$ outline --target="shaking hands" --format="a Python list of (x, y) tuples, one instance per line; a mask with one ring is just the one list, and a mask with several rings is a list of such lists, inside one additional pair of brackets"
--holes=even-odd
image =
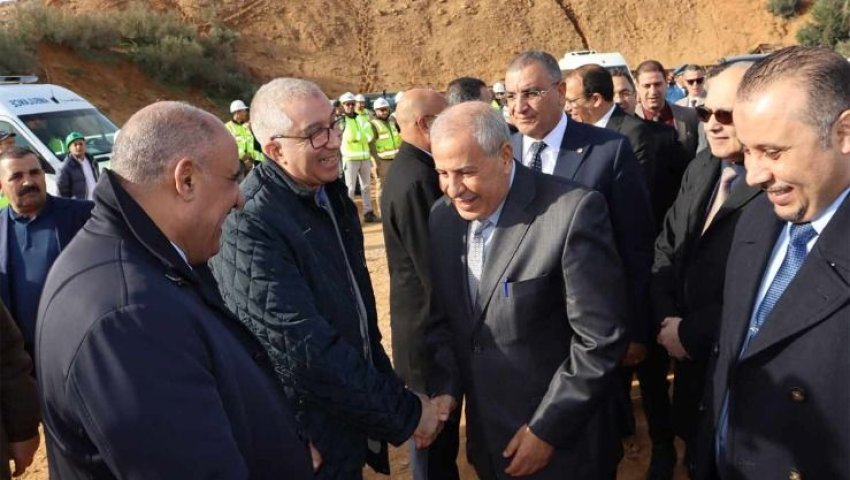
[(441, 431), (444, 423), (448, 418), (451, 413), (457, 406), (455, 399), (449, 395), (441, 395), (430, 399), (425, 395), (417, 393), (422, 405), (422, 411), (418, 425), (413, 435), (414, 442), (417, 448), (421, 449), (426, 448), (434, 441)]

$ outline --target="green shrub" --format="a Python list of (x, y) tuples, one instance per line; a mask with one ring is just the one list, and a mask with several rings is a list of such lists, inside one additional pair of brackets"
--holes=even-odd
[(775, 16), (778, 16), (787, 19), (796, 16), (800, 11), (802, 4), (802, 0), (768, 0), (766, 6), (768, 12)]
[(809, 46), (825, 46), (834, 49), (839, 43), (850, 40), (850, 0), (817, 0), (814, 4), (811, 11), (812, 21), (798, 32), (797, 39), (801, 44)]
[(0, 29), (0, 75), (10, 75), (29, 74), (36, 73), (39, 67), (34, 51), (23, 41), (16, 29), (12, 28)]

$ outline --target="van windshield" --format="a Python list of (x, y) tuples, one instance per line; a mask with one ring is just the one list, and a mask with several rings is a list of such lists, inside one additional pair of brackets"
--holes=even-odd
[(102, 156), (111, 154), (117, 128), (108, 118), (95, 109), (81, 109), (56, 112), (47, 112), (20, 116), (20, 118), (35, 135), (60, 159), (68, 152), (65, 143), (65, 138), (72, 132), (79, 132), (86, 138), (87, 152), (96, 158)]

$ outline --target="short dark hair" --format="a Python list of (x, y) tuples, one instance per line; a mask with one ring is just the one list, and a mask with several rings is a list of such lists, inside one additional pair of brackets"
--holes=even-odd
[(592, 94), (597, 93), (607, 102), (613, 102), (614, 87), (612, 77), (610, 72), (602, 66), (595, 64), (588, 64), (580, 67), (571, 72), (569, 76), (577, 77), (582, 79), (583, 93), (586, 98), (591, 96)]
[(30, 148), (18, 146), (13, 146), (3, 151), (0, 155), (0, 161), (8, 159), (19, 159), (23, 158), (28, 155), (32, 155), (38, 158), (38, 155), (32, 150)]
[(618, 77), (625, 78), (630, 85), (632, 89), (635, 89), (635, 85), (633, 80), (630, 74), (624, 69), (620, 68), (616, 68), (611, 71), (612, 81), (614, 77)]
[(850, 108), (850, 62), (832, 50), (822, 47), (809, 47), (795, 46), (782, 49), (766, 57), (747, 70), (737, 92), (737, 101), (747, 102), (757, 94), (780, 82), (793, 82), (807, 98), (805, 110), (801, 114), (801, 120), (817, 129), (822, 146), (826, 148), (830, 146), (830, 134), (832, 127), (842, 113)]
[(522, 69), (532, 64), (538, 64), (544, 67), (552, 83), (559, 82), (563, 79), (563, 75), (557, 61), (554, 56), (544, 51), (538, 50), (529, 50), (521, 53), (511, 61), (507, 69), (508, 72), (517, 71)]
[(453, 80), (448, 84), (446, 94), (448, 104), (453, 105), (469, 101), (476, 101), (481, 100), (481, 89), (487, 87), (486, 83), (480, 79), (472, 77), (461, 77)]
[(666, 77), (666, 71), (663, 66), (659, 61), (650, 59), (644, 61), (639, 64), (636, 70), (636, 76), (639, 76), (643, 73), (649, 73), (656, 72), (660, 73)]

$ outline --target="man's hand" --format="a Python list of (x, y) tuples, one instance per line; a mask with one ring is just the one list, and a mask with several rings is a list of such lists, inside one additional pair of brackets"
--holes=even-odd
[(312, 462), (314, 472), (318, 472), (318, 471), (322, 464), (323, 460), (321, 454), (312, 442), (309, 442), (309, 446)]
[(554, 451), (554, 447), (544, 441), (535, 435), (530, 429), (527, 424), (523, 424), (510, 441), (503, 453), (504, 458), (509, 458), (513, 457), (511, 462), (504, 472), (511, 476), (523, 476), (535, 473), (545, 467), (549, 462)]
[(647, 347), (643, 344), (634, 342), (630, 342), (627, 350), (621, 362), (622, 367), (633, 367), (639, 364), (646, 358), (647, 352)]
[(687, 352), (681, 343), (678, 332), (679, 325), (682, 321), (682, 317), (666, 317), (661, 324), (661, 329), (657, 337), (657, 342), (665, 348), (671, 356), (680, 361), (686, 359), (690, 358)]
[(457, 406), (456, 400), (450, 395), (444, 394), (432, 398), (431, 401), (437, 406), (439, 420), (442, 422), (448, 420), (450, 414)]
[(15, 465), (13, 475), (15, 477), (21, 476), (25, 471), (33, 462), (34, 455), (38, 449), (40, 438), (37, 433), (35, 436), (23, 441), (17, 442), (13, 442), (9, 444), (10, 456)]
[(435, 439), (440, 432), (443, 424), (440, 420), (437, 405), (426, 396), (417, 392), (417, 394), (422, 404), (420, 420), (418, 425), (413, 435), (415, 446), (419, 449), (427, 448)]

